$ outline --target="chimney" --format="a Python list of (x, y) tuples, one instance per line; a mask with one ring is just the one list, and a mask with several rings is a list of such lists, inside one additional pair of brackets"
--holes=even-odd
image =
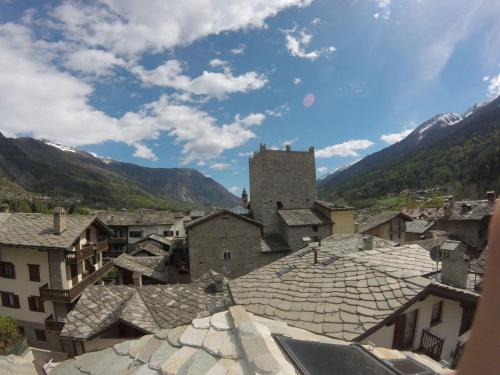
[(343, 195), (340, 193), (338, 193), (336, 198), (333, 201), (335, 207), (345, 207), (345, 201)]
[(468, 270), (468, 259), (465, 254), (466, 246), (459, 241), (446, 240), (442, 245), (440, 249), (442, 262), (441, 277), (441, 282), (448, 285), (458, 288), (465, 289), (467, 284)]
[(224, 276), (212, 270), (210, 270), (211, 275), (214, 282), (215, 287), (215, 291), (218, 293), (219, 292), (223, 292), (223, 286)]
[(362, 250), (372, 250), (373, 248), (373, 237), (368, 235), (363, 235), (365, 236), (362, 236), (363, 243)]
[(313, 247), (313, 252), (314, 258), (313, 263), (316, 264), (318, 263), (318, 249), (317, 247)]
[(306, 246), (312, 242), (311, 238), (309, 237), (302, 237), (302, 239), (301, 239), (304, 246)]
[(0, 205), (0, 212), (5, 213), (9, 213), (9, 205), (6, 203), (2, 203), (4, 204)]
[(291, 145), (290, 144), (286, 144), (285, 146), (285, 150), (289, 152), (290, 150), (291, 152)]
[(67, 219), (66, 215), (66, 211), (61, 207), (55, 207), (53, 211), (53, 225), (54, 233), (58, 235), (59, 235), (65, 231), (66, 227)]
[(453, 209), (454, 205), (454, 201), (453, 196), (451, 196), (447, 198), (446, 201), (443, 206), (443, 212), (445, 217), (447, 217), (451, 216)]
[(248, 208), (248, 195), (245, 188), (244, 188), (242, 192), (241, 201), (242, 207), (244, 208)]
[(141, 274), (137, 272), (133, 272), (132, 276), (133, 280), (133, 285), (136, 286), (142, 286), (142, 276)]
[(494, 191), (490, 191), (486, 192), (486, 199), (491, 202), (494, 203), (496, 199), (496, 192)]
[(266, 149), (266, 145), (264, 144), (260, 144), (260, 151), (265, 151)]

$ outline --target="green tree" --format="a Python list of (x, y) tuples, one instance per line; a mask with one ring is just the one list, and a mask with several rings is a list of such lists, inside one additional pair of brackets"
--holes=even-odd
[(17, 327), (16, 322), (14, 319), (8, 316), (0, 316), (0, 354), (4, 354), (13, 348), (17, 340), (20, 336), (20, 333)]

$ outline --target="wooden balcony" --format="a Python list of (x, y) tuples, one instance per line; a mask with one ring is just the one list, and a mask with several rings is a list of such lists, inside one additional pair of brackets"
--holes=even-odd
[(444, 340), (434, 335), (427, 330), (424, 329), (422, 332), (420, 346), (418, 352), (422, 353), (428, 356), (437, 361), (441, 359), (442, 348), (443, 349)]
[(45, 319), (45, 325), (47, 330), (50, 331), (60, 333), (65, 323), (66, 322), (62, 322), (54, 320), (52, 313), (50, 316)]
[(104, 251), (108, 249), (108, 240), (98, 242), (97, 244), (89, 244), (84, 246), (80, 249), (73, 251), (68, 251), (65, 255), (66, 263), (77, 263), (90, 258), (100, 252)]
[(47, 284), (39, 288), (40, 297), (46, 301), (50, 301), (66, 303), (70, 303), (79, 297), (87, 286), (94, 284), (100, 280), (111, 270), (113, 266), (113, 262), (109, 260), (103, 261), (103, 266), (94, 272), (91, 273), (70, 289), (62, 290), (64, 289), (52, 289), (47, 287)]

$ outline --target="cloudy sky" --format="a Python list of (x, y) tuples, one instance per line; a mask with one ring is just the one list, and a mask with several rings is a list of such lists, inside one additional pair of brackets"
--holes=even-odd
[(470, 105), (500, 94), (500, 2), (489, 0), (170, 0), (9, 1), (0, 0), (0, 132), (11, 137), (27, 135), (75, 146), (101, 156), (153, 167), (193, 167), (212, 177), (236, 193), (248, 183), (247, 169), (248, 155), (262, 143), (279, 148), (288, 143), (295, 149), (316, 148), (318, 176), (323, 175), (401, 139), (419, 124), (437, 113), (465, 111)]

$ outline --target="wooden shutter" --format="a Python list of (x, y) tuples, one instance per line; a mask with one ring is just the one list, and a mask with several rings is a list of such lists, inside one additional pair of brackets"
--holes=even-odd
[(29, 308), (32, 312), (33, 311), (35, 310), (35, 306), (34, 301), (32, 296), (31, 296), (29, 297), (28, 298), (28, 302)]
[(3, 292), (0, 292), (1, 296), (2, 304), (4, 306), (9, 306), (8, 298), (7, 293)]
[(406, 314), (402, 314), (397, 317), (395, 325), (393, 343), (393, 348), (396, 349), (401, 349), (404, 345), (405, 328), (406, 324)]
[(19, 308), (20, 306), (19, 296), (14, 294), (13, 293), (14, 307)]
[(29, 277), (30, 281), (34, 281), (39, 282), (40, 280), (40, 274), (39, 265), (29, 264), (28, 265), (29, 273)]

